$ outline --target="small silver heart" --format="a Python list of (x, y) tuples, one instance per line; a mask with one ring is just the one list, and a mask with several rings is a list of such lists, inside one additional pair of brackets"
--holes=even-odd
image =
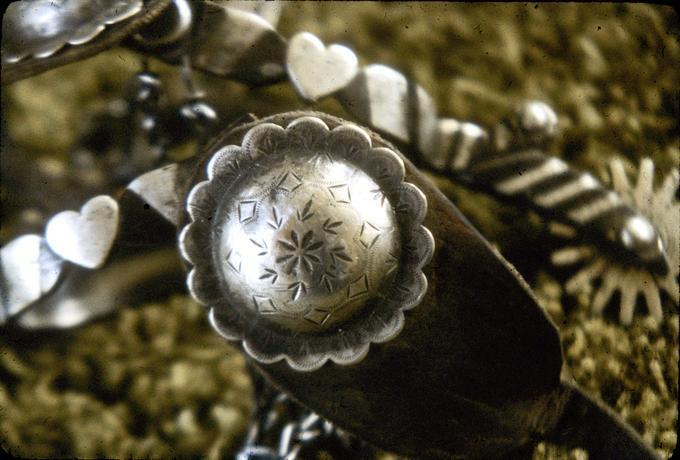
[(331, 94), (345, 87), (358, 73), (358, 61), (356, 55), (347, 47), (335, 44), (331, 45), (327, 48), (315, 35), (307, 32), (297, 34), (290, 40), (287, 57), (287, 66), (290, 79), (301, 97), (309, 101), (314, 101)]
[(101, 195), (91, 199), (81, 208), (80, 213), (73, 211), (64, 211), (54, 216), (48, 223), (46, 230), (46, 240), (53, 251), (63, 258), (80, 266), (93, 269), (102, 265), (106, 259), (116, 236), (118, 228), (119, 214), (118, 204), (112, 197)]
[(44, 239), (37, 235), (30, 234), (16, 238), (0, 249), (0, 279), (0, 296), (3, 308), (0, 312), (0, 325), (9, 316), (15, 316), (54, 287), (61, 272), (63, 260), (50, 250)]

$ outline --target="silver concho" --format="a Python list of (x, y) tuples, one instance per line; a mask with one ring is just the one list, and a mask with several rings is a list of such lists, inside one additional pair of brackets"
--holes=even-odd
[(105, 30), (106, 26), (118, 23), (139, 13), (143, 7), (143, 0), (22, 0), (10, 4), (3, 18), (2, 63), (14, 63), (28, 57), (43, 58), (51, 56), (66, 45), (81, 45), (89, 42)]
[(426, 280), (421, 270), (433, 252), (433, 236), (421, 225), (426, 213), (426, 198), (418, 188), (404, 181), (404, 164), (396, 153), (384, 147), (373, 147), (368, 133), (349, 122), (331, 130), (319, 117), (300, 117), (284, 128), (268, 122), (254, 126), (244, 137), (241, 145), (224, 146), (214, 153), (207, 166), (207, 180), (195, 184), (186, 201), (190, 220), (179, 235), (183, 255), (193, 266), (188, 277), (189, 290), (197, 301), (210, 307), (211, 323), (226, 339), (242, 341), (247, 353), (260, 362), (269, 363), (284, 359), (297, 370), (316, 370), (329, 359), (340, 364), (356, 363), (366, 355), (370, 342), (384, 342), (397, 336), (404, 323), (403, 311), (418, 305), (426, 290)]

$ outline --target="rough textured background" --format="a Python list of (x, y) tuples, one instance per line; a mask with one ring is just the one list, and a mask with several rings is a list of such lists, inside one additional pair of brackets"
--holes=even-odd
[[(303, 29), (318, 34), (326, 43), (342, 42), (356, 50), (362, 63), (380, 62), (411, 73), (434, 97), (442, 114), (487, 124), (495, 122), (523, 98), (540, 98), (555, 106), (566, 129), (554, 152), (602, 177), (607, 160), (621, 156), (633, 167), (644, 156), (653, 156), (661, 173), (678, 166), (678, 90), (680, 86), (678, 16), (668, 7), (633, 5), (519, 4), (507, 5), (447, 4), (375, 4), (307, 3), (287, 5), (280, 28), (286, 36)], [(231, 455), (243, 436), (251, 406), (249, 382), (240, 356), (211, 332), (199, 307), (181, 295), (164, 301), (124, 310), (109, 319), (72, 332), (30, 338), (0, 337), (0, 437), (5, 448), (22, 457), (222, 457)], [(678, 378), (678, 309), (668, 308), (659, 328), (639, 314), (631, 327), (620, 327), (612, 315), (589, 317), (587, 294), (573, 299), (560, 288), (565, 275), (549, 268), (548, 255), (551, 248), (543, 225), (534, 217), (436, 177), (437, 183), (526, 276), (561, 329), (569, 371), (579, 383), (611, 405), (666, 457), (676, 445)], [(121, 93), (126, 81), (140, 66), (138, 58), (118, 48), (97, 57), (3, 89), (3, 104), (10, 133), (30, 155), (62, 157), (70, 150), (90, 113)], [(199, 80), (223, 112), (265, 114), (304, 107), (284, 84), (250, 92), (241, 86), (207, 78)], [(585, 458), (582, 452), (564, 452), (554, 446), (538, 445), (534, 458)], [(168, 78), (174, 98), (182, 94), (175, 74), (167, 66), (151, 63)], [(329, 101), (318, 107), (342, 115), (339, 105)]]

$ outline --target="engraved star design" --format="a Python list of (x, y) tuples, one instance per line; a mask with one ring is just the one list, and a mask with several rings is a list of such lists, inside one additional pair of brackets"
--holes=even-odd
[(238, 206), (239, 222), (243, 223), (247, 222), (251, 220), (255, 217), (257, 210), (257, 201), (253, 200), (245, 200), (240, 202)]
[(264, 314), (273, 314), (279, 312), (273, 300), (267, 297), (255, 295), (252, 298), (256, 308), (259, 313)]
[(241, 256), (236, 252), (232, 248), (227, 255), (226, 261), (231, 268), (238, 273), (241, 273), (242, 261)]
[[(242, 145), (215, 146), (207, 180), (193, 185), (185, 203), (190, 217), (179, 236), (179, 249), (192, 269), (188, 282), (189, 291), (199, 303), (209, 306), (229, 293), (229, 309), (213, 310), (211, 320), (216, 329), (230, 340), (239, 341), (250, 358), (265, 363), (281, 361), (296, 371), (316, 369), (328, 361), (344, 365), (359, 362), (372, 342), (382, 342), (397, 335), (403, 323), (402, 311), (417, 305), (426, 289), (421, 268), (433, 253), (433, 238), (422, 225), (426, 201), (412, 187), (404, 184), (402, 163), (388, 146), (373, 145), (370, 136), (355, 124), (322, 127), (325, 119), (305, 117), (283, 126), (262, 123), (241, 134)], [(204, 216), (218, 216), (211, 223)], [(422, 249), (415, 252), (412, 241)]]
[(334, 292), (335, 288), (334, 287), (333, 281), (337, 280), (338, 277), (333, 273), (327, 271), (321, 276), (320, 280), (320, 284), (321, 283), (325, 286), (326, 290), (330, 293)]
[(333, 162), (334, 160), (333, 155), (330, 151), (326, 150), (321, 150), (323, 151), (318, 151), (313, 155), (312, 160), (317, 162), (322, 161)]
[(332, 313), (325, 309), (321, 308), (312, 308), (305, 314), (304, 318), (308, 321), (316, 325), (323, 325), (330, 317)]
[(230, 162), (229, 162), (227, 166), (227, 169), (230, 175), (237, 176), (241, 174), (242, 170), (241, 166), (238, 160), (234, 160)]
[(339, 203), (348, 204), (352, 202), (351, 192), (350, 189), (349, 184), (341, 184), (337, 185), (331, 186), (327, 188), (335, 201)]
[(297, 232), (292, 229), (289, 240), (283, 239), (278, 240), (278, 244), (284, 250), (284, 254), (277, 258), (276, 262), (284, 265), (284, 270), (288, 273), (302, 269), (310, 273), (314, 264), (319, 264), (322, 260), (316, 252), (323, 246), (323, 241), (314, 241), (314, 234), (312, 230), (308, 231), (300, 238)]
[(379, 228), (367, 221), (362, 224), (359, 236), (359, 241), (366, 249), (370, 249), (375, 243), (381, 235), (381, 231)]
[(331, 266), (335, 267), (339, 265), (340, 261), (348, 262), (352, 262), (352, 258), (348, 255), (344, 246), (340, 245), (332, 248), (329, 253), (332, 262)]
[(257, 247), (261, 249), (260, 250), (257, 255), (259, 256), (263, 256), (268, 254), (268, 249), (266, 241), (264, 239), (260, 239), (260, 241), (257, 241), (251, 237), (250, 242)]
[(297, 218), (302, 222), (303, 222), (309, 219), (314, 216), (315, 213), (311, 211), (312, 202), (311, 198), (306, 204), (303, 210), (301, 211), (298, 210), (296, 214), (297, 214)]
[(298, 175), (291, 171), (287, 171), (279, 181), (276, 187), (287, 192), (292, 192), (299, 188), (303, 184), (303, 180)]
[(283, 222), (283, 218), (279, 216), (275, 207), (272, 207), (272, 212), (271, 219), (272, 220), (268, 221), (268, 225), (272, 228), (276, 230), (281, 228)]
[(275, 284), (278, 278), (278, 274), (275, 270), (268, 268), (264, 268), (264, 273), (258, 278), (261, 280), (270, 280), (271, 284)]
[(289, 284), (288, 289), (292, 291), (292, 296), (291, 300), (295, 301), (299, 299), (299, 298), (307, 293), (307, 286), (303, 281), (299, 281)]
[(335, 221), (330, 218), (329, 218), (324, 221), (323, 226), (323, 231), (329, 234), (336, 235), (338, 235), (338, 227), (339, 227), (344, 223), (341, 221)]

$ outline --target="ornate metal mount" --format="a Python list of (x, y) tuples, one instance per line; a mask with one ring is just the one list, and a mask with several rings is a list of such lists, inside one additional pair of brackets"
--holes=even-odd
[[(328, 359), (343, 364), (358, 362), (371, 344), (395, 337), (403, 323), (402, 311), (417, 304), (426, 288), (420, 270), (432, 251), (432, 236), (420, 225), (425, 212), (423, 195), (404, 183), (400, 159), (364, 131), (349, 125), (331, 130), (319, 120), (305, 118), (292, 123), (260, 124), (236, 143), (213, 146), (206, 180), (196, 185), (188, 198), (190, 222), (182, 235), (183, 254), (194, 266), (189, 284), (195, 297), (210, 307), (212, 323), (227, 338), (242, 341), (246, 352), (265, 364), (285, 358), (293, 369), (269, 365), (267, 374), (298, 399), (370, 440), (409, 454), (430, 451), (498, 453), (539, 434), (562, 435), (587, 447), (599, 458), (655, 458), (654, 453), (604, 409), (587, 402), (568, 385), (556, 387), (561, 366), (559, 343), (544, 320), (532, 299), (525, 298), (521, 279), (506, 280), (508, 266), (502, 266), (450, 211), (447, 215), (425, 183), (419, 182), (432, 204), (429, 223), (449, 259), (436, 265), (448, 275), (445, 283), (434, 272), (428, 302), (414, 314), (429, 316), (412, 322), (427, 333), (405, 334), (361, 365), (341, 370), (329, 365), (317, 372), (313, 381), (294, 371), (317, 369)], [(52, 21), (58, 44), (33, 43), (33, 52), (4, 60), (9, 49), (3, 41), (3, 83), (90, 55), (127, 37), (127, 45), (175, 63), (177, 51), (192, 68), (258, 85), (287, 77), (307, 102), (334, 95), (357, 120), (416, 149), (431, 167), (510, 199), (518, 198), (544, 214), (572, 224), (584, 235), (598, 237), (615, 252), (663, 279), (664, 287), (677, 280), (666, 260), (677, 260), (677, 224), (658, 233), (635, 208), (645, 209), (646, 199), (632, 207), (587, 174), (573, 171), (564, 161), (544, 155), (543, 148), (557, 132), (558, 118), (548, 107), (534, 103), (525, 107), (509, 125), (486, 130), (474, 124), (439, 118), (428, 92), (394, 69), (375, 64), (360, 68), (354, 52), (337, 44), (327, 47), (311, 34), (297, 34), (287, 44), (269, 24), (254, 16), (208, 0), (193, 12), (187, 0), (174, 0), (175, 14), (165, 8), (171, 0), (95, 1), (92, 5), (144, 5), (144, 10), (107, 17), (66, 10), (61, 20), (83, 21), (83, 27)], [(71, 326), (93, 316), (88, 307), (98, 301), (88, 270), (109, 263), (116, 232), (135, 220), (126, 215), (133, 207), (121, 206), (120, 229), (117, 207), (109, 197), (98, 197), (77, 212), (56, 215), (44, 236), (29, 235), (4, 246), (2, 253), (2, 319), (32, 308), (21, 319), (21, 325)], [(184, 165), (171, 165), (138, 178), (128, 188), (173, 223), (182, 207), (175, 180)], [(300, 442), (331, 430), (315, 415), (283, 430), (280, 452), (294, 452)], [(32, 19), (20, 38), (53, 40), (50, 30), (39, 27), (60, 4), (87, 5), (83, 1), (32, 2), (44, 6), (46, 15)], [(129, 268), (153, 265), (147, 256), (115, 270), (106, 292), (120, 292), (141, 276)], [(635, 290), (622, 288), (622, 322), (631, 320)], [(678, 176), (662, 188), (673, 192), (651, 207), (667, 215)], [(593, 302), (596, 311), (613, 291), (609, 276)], [(74, 279), (89, 296), (67, 297), (61, 289)], [(191, 103), (182, 114), (204, 118), (200, 105)], [(659, 318), (660, 302), (642, 290)], [(46, 294), (59, 306), (38, 302)], [(417, 405), (400, 398), (418, 395)], [(156, 265), (166, 269), (168, 259), (157, 259)], [(493, 380), (503, 383), (499, 388), (488, 387)], [(471, 260), (482, 269), (460, 263)], [(645, 284), (658, 282), (647, 274)], [(635, 199), (645, 194), (640, 185)]]
[(3, 32), (7, 35), (3, 38), (2, 63), (12, 64), (28, 57), (43, 58), (51, 56), (67, 45), (81, 45), (91, 41), (109, 26), (123, 21), (142, 12), (143, 0), (99, 0), (86, 2), (81, 0), (36, 0), (27, 2), (15, 2), (10, 4), (3, 19)]
[(329, 360), (343, 364), (355, 363), (365, 356), (371, 342), (384, 342), (397, 336), (404, 323), (403, 310), (417, 306), (426, 290), (426, 279), (420, 270), (433, 253), (433, 238), (421, 224), (426, 214), (426, 199), (417, 187), (404, 181), (404, 166), (398, 154), (385, 147), (374, 145), (366, 131), (348, 122), (331, 130), (319, 117), (300, 117), (284, 127), (270, 123), (261, 123), (247, 131), (240, 145), (216, 146), (206, 167), (207, 180), (195, 184), (186, 201), (191, 222), (181, 231), (180, 244), (183, 255), (194, 267), (188, 281), (190, 291), (197, 301), (211, 307), (211, 319), (216, 329), (229, 340), (242, 340), (247, 353), (259, 361), (269, 363), (284, 359), (296, 370), (314, 370)]

